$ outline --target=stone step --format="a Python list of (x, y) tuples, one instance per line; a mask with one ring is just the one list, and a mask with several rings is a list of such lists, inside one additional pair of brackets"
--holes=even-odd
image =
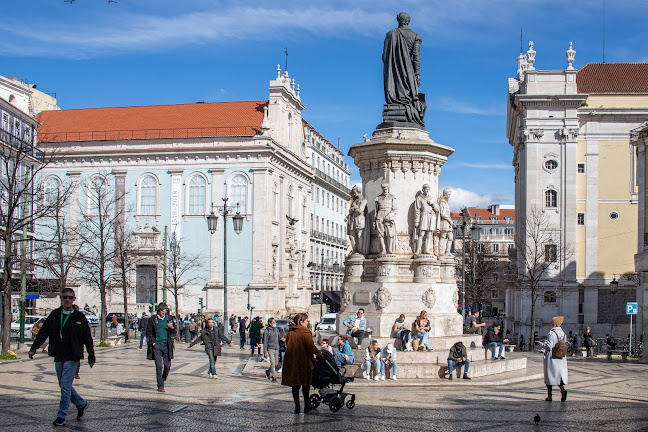
[[(449, 354), (449, 349), (445, 350), (420, 351), (416, 352), (412, 351), (397, 351), (396, 358), (399, 363), (443, 363), (446, 361)], [(476, 348), (468, 348), (467, 351), (468, 358), (472, 361), (484, 361), (491, 358), (490, 350), (486, 350), (481, 347)], [(364, 358), (367, 350), (353, 350), (355, 363), (360, 364)], [(510, 353), (505, 353), (505, 356), (509, 355), (512, 359), (515, 356)]]

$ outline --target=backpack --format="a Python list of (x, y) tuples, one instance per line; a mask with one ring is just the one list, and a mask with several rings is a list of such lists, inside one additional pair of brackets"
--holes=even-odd
[(197, 330), (197, 326), (195, 322), (193, 322), (189, 324), (189, 331), (193, 332)]
[(568, 346), (567, 342), (563, 339), (560, 339), (555, 331), (551, 331), (557, 336), (558, 340), (552, 349), (552, 357), (555, 358), (560, 359), (564, 358), (567, 354), (568, 350)]

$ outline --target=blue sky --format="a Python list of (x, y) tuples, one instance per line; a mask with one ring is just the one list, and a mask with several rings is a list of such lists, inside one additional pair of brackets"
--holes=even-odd
[[(507, 79), (516, 75), (522, 26), (526, 51), (529, 39), (535, 42), (537, 69), (561, 69), (566, 67), (565, 53), (571, 40), (577, 53), (574, 67), (603, 60), (603, 0), (587, 1), (516, 0), (462, 1), (425, 0), (411, 1), (316, 1), (121, 0), (110, 4), (105, 0), (77, 0), (72, 4), (59, 0), (22, 0), (5, 0), (0, 35), (0, 75), (17, 77), (38, 85), (39, 90), (56, 93), (62, 109), (93, 107), (265, 99), (277, 64), (285, 65), (284, 49), (289, 48), (288, 72), (300, 84), (305, 118), (334, 143), (339, 140), (343, 152), (380, 124), (383, 100), (381, 52), (384, 34), (396, 25), (395, 14), (404, 10), (412, 16), (411, 28), (422, 35), (422, 90), (427, 96), (426, 128), (434, 140), (457, 150), (441, 170), (441, 185), (454, 188), (453, 207), (513, 203), (512, 151), (505, 136)], [(648, 39), (643, 17), (648, 16), (648, 1), (607, 1), (605, 8), (606, 62), (648, 62), (648, 49), (638, 41)], [(359, 181), (358, 171), (349, 157), (353, 181)]]

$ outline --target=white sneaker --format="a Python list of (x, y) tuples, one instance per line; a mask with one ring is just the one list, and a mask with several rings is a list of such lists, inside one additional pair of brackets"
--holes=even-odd
[(281, 368), (276, 372), (281, 373), (282, 373), (282, 368)]
[(365, 374), (364, 375), (364, 379), (369, 380), (371, 380), (371, 377), (369, 375)]
[(379, 381), (381, 379), (380, 376), (376, 375), (374, 379), (375, 381)]
[(384, 373), (381, 377), (381, 380), (385, 381), (384, 380), (386, 379)]
[(363, 371), (363, 378), (367, 379), (368, 377), (368, 375), (366, 371)]
[(391, 379), (395, 381), (397, 380), (397, 378), (394, 374)]

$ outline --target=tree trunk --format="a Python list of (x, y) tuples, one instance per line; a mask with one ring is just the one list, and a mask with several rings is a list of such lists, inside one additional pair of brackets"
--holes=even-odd
[(179, 324), (180, 320), (179, 307), (178, 293), (176, 288), (174, 291), (175, 305), (176, 322), (175, 331), (175, 338), (179, 340)]
[(1, 351), (2, 355), (7, 355), (10, 348), (10, 342), (11, 312), (11, 286), (6, 279), (6, 272), (3, 272), (4, 276), (3, 285), (3, 309), (2, 332), (2, 349)]
[(107, 339), (107, 326), (106, 319), (107, 314), (106, 307), (107, 309), (106, 292), (106, 288), (103, 284), (99, 286), (100, 290), (101, 309), (100, 326), (100, 341), (104, 343)]
[(124, 326), (125, 330), (129, 335), (130, 336), (129, 326), (128, 305), (128, 295), (127, 284), (123, 282), (123, 290), (124, 312)]
[(535, 312), (536, 300), (534, 290), (532, 290), (531, 297), (531, 328), (529, 340), (530, 340), (530, 346), (529, 350), (531, 351), (534, 350), (535, 346)]

